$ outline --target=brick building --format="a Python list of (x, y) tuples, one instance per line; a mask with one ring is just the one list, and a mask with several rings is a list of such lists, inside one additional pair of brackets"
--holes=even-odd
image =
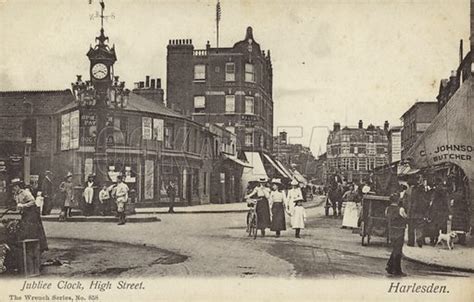
[(305, 175), (312, 174), (313, 170), (312, 165), (315, 159), (309, 147), (304, 146), (301, 144), (292, 144), (288, 143), (287, 138), (287, 134), (285, 131), (281, 131), (278, 136), (273, 138), (273, 156), (278, 160), (285, 165), (289, 167), (295, 167), (299, 171)]
[(341, 128), (340, 123), (334, 123), (333, 129), (330, 133), (327, 140), (327, 176), (338, 174), (344, 177), (349, 181), (358, 182), (365, 179), (374, 168), (388, 164), (388, 140), (387, 135), (389, 127), (388, 122), (385, 122), (383, 129), (370, 124), (367, 128), (363, 128), (363, 122), (359, 121), (358, 127), (347, 127)]
[(205, 49), (195, 49), (191, 39), (179, 40), (170, 40), (167, 49), (167, 106), (201, 123), (215, 123), (236, 134), (237, 138), (237, 151), (263, 152), (270, 153), (272, 146), (273, 117), (272, 80), (272, 67), (270, 51), (265, 52), (255, 40), (253, 36), (252, 28), (248, 27), (244, 40), (235, 43), (232, 47), (222, 48), (213, 48), (208, 42)]
[(401, 117), (402, 124), (401, 137), (401, 155), (402, 159), (405, 159), (406, 155), (409, 150), (414, 144), (420, 135), (427, 129), (431, 122), (438, 112), (438, 106), (436, 102), (416, 102)]

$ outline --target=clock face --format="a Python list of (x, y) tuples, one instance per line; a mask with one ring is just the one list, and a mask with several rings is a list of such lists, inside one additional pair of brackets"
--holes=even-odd
[(92, 68), (92, 73), (93, 77), (100, 80), (100, 79), (104, 79), (108, 74), (108, 69), (106, 65), (102, 63), (96, 63)]

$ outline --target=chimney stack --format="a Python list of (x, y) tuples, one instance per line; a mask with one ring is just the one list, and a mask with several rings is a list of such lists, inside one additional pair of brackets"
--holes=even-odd
[(152, 89), (155, 89), (155, 79), (151, 79), (151, 83), (150, 86), (151, 84), (150, 88)]
[(145, 83), (145, 87), (148, 88), (150, 84), (150, 77), (148, 74), (146, 77)]
[(389, 122), (387, 121), (385, 121), (384, 126), (384, 131), (388, 132), (389, 126)]
[(158, 78), (156, 80), (156, 88), (159, 89), (161, 88), (161, 80), (162, 79)]
[(359, 129), (363, 129), (363, 121), (361, 120), (359, 120), (358, 127)]
[(340, 130), (340, 123), (336, 123), (336, 121), (333, 126), (333, 131), (336, 132)]

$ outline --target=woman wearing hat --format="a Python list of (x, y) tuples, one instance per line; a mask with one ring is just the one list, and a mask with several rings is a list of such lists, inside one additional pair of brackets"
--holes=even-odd
[(266, 178), (259, 178), (259, 186), (255, 187), (253, 191), (244, 198), (249, 198), (254, 196), (257, 197), (256, 209), (257, 217), (257, 229), (260, 229), (262, 236), (265, 236), (265, 228), (270, 227), (271, 223), (269, 205), (268, 200), (270, 193), (267, 187), (265, 187), (265, 183), (267, 182)]
[(42, 223), (39, 209), (31, 192), (22, 188), (22, 183), (20, 179), (17, 178), (12, 180), (11, 184), (13, 196), (21, 215), (19, 234), (19, 240), (32, 239), (38, 239), (39, 241), (41, 251), (46, 251), (48, 248), (46, 237)]
[(63, 210), (65, 217), (71, 217), (71, 209), (74, 204), (74, 196), (73, 189), (72, 176), (73, 176), (71, 172), (68, 172), (65, 178), (65, 181), (62, 182), (59, 187), (60, 191), (63, 192), (64, 196), (63, 206)]
[(285, 194), (281, 190), (281, 183), (280, 179), (272, 179), (272, 190), (269, 196), (269, 204), (271, 211), (272, 217), (270, 230), (276, 232), (276, 237), (280, 237), (280, 232), (286, 230), (285, 213), (286, 202), (286, 198)]
[(292, 212), (294, 206), (294, 202), (297, 200), (303, 199), (303, 196), (301, 190), (298, 185), (298, 181), (295, 179), (293, 179), (290, 184), (292, 189), (288, 190), (287, 196), (287, 200), (286, 209), (288, 213)]

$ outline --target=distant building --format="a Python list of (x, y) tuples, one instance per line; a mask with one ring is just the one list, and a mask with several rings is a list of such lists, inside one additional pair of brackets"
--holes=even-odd
[(419, 136), (427, 129), (431, 122), (438, 112), (438, 104), (435, 102), (416, 102), (401, 117), (402, 122), (401, 139), (402, 139), (401, 144), (402, 149), (401, 152), (402, 159), (405, 159), (407, 153), (416, 141)]
[(306, 147), (301, 144), (292, 144), (288, 143), (287, 136), (287, 132), (281, 131), (278, 136), (273, 138), (273, 156), (286, 166), (294, 166), (297, 170), (306, 175), (310, 174), (311, 166), (315, 160), (315, 159), (309, 147)]
[(209, 123), (217, 124), (236, 134), (238, 143), (237, 150), (241, 151), (270, 153), (272, 146), (273, 120), (272, 78), (273, 74), (270, 51), (265, 52), (255, 40), (251, 27), (248, 28), (244, 39), (236, 43), (232, 47), (220, 48), (211, 47), (208, 42), (205, 49), (195, 49), (191, 39), (177, 40), (170, 40), (167, 49), (167, 106), (202, 124)]
[(323, 153), (315, 160), (314, 169), (314, 174), (310, 175), (312, 176), (312, 181), (313, 183), (321, 185), (326, 183), (327, 175), (327, 153)]
[(366, 128), (363, 127), (363, 122), (359, 121), (358, 127), (345, 127), (341, 129), (340, 123), (334, 123), (333, 129), (330, 133), (327, 140), (327, 176), (338, 174), (350, 181), (358, 182), (365, 179), (374, 168), (388, 164), (388, 139), (387, 137), (389, 126), (388, 122), (385, 123), (383, 128), (377, 127), (371, 124)]
[(460, 41), (459, 58), (459, 65), (457, 69), (452, 71), (449, 79), (441, 79), (440, 84), (439, 92), (437, 97), (438, 103), (438, 112), (446, 105), (449, 100), (456, 92), (462, 83), (468, 79), (472, 75), (471, 64), (471, 52), (468, 52), (464, 58), (463, 56), (463, 40)]
[(402, 127), (398, 126), (397, 127), (393, 127), (389, 129), (388, 136), (388, 146), (389, 162), (391, 163), (402, 160), (401, 159), (401, 133)]

